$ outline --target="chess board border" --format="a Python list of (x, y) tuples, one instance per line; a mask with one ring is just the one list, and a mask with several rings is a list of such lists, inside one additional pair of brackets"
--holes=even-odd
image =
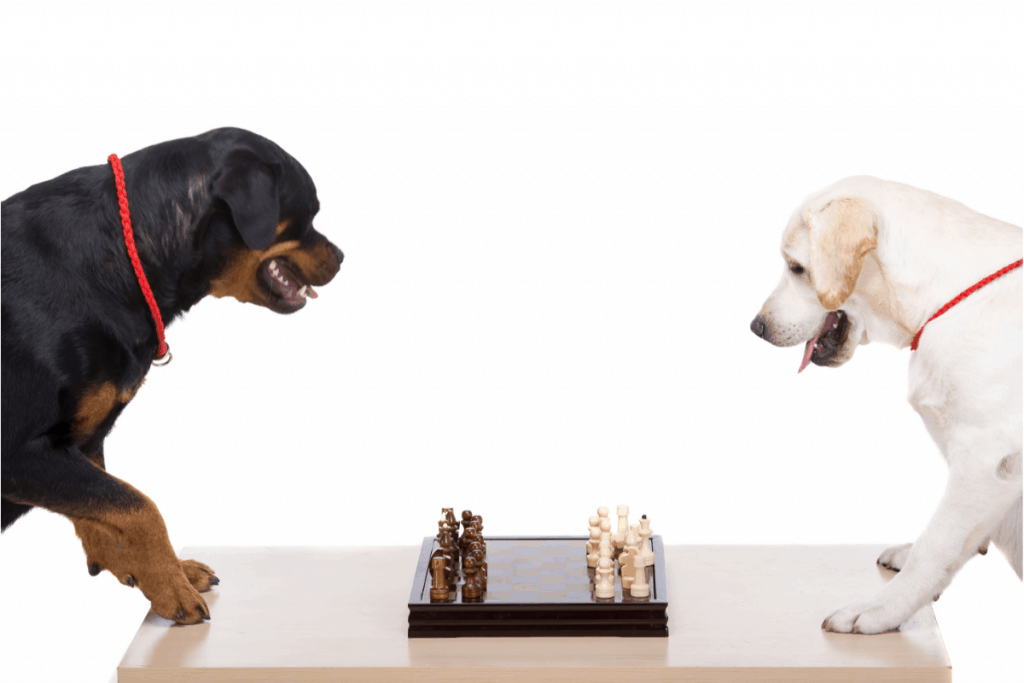
[[(648, 601), (582, 602), (562, 601), (518, 602), (506, 601), (467, 603), (460, 602), (432, 603), (429, 597), (430, 578), (429, 562), (436, 545), (436, 537), (424, 537), (409, 598), (409, 638), (466, 637), (581, 636), (668, 637), (668, 596), (663, 543), (660, 534), (650, 538), (655, 559), (651, 580), (651, 597)], [(486, 541), (572, 541), (585, 542), (589, 538), (581, 536), (487, 536)]]

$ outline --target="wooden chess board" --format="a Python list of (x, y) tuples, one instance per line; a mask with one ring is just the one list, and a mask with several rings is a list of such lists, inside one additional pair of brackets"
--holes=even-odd
[(664, 637), (668, 635), (668, 592), (662, 538), (656, 535), (649, 538), (656, 562), (646, 569), (650, 598), (633, 598), (628, 591), (623, 595), (620, 575), (615, 574), (615, 598), (601, 600), (594, 597), (595, 570), (586, 566), (586, 537), (490, 537), (486, 539), (487, 588), (481, 601), (465, 602), (461, 594), (462, 578), (446, 602), (432, 602), (430, 598), (431, 579), (429, 565), (431, 555), (439, 546), (436, 538), (426, 537), (422, 544), (409, 600), (409, 638), (512, 636), (591, 636)]

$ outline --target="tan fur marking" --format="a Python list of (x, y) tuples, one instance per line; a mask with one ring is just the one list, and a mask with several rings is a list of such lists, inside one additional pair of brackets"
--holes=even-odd
[(126, 389), (118, 389), (113, 381), (108, 381), (87, 389), (79, 399), (75, 416), (72, 422), (72, 436), (77, 442), (81, 443), (88, 439), (116, 405), (121, 404), (126, 404), (132, 399), (144, 382), (144, 377), (136, 386)]
[[(273, 244), (262, 252), (245, 249), (239, 250), (231, 259), (219, 277), (212, 282), (209, 294), (219, 298), (229, 296), (243, 302), (258, 303), (265, 298), (266, 294), (257, 282), (257, 275), (260, 265), (270, 258), (281, 257), (288, 259), (300, 270), (299, 275), (306, 283), (316, 285), (327, 280), (334, 271), (325, 265), (334, 262), (334, 255), (327, 246), (325, 241), (303, 249), (297, 239)], [(277, 235), (281, 235), (287, 227), (287, 221), (278, 224)]]
[(72, 425), (72, 435), (75, 440), (80, 442), (88, 438), (114, 407), (118, 392), (113, 382), (109, 381), (86, 390), (78, 401), (76, 413)]
[(853, 292), (861, 272), (866, 254), (877, 247), (877, 229), (872, 213), (862, 200), (853, 198), (833, 200), (816, 211), (810, 210), (804, 216), (810, 242), (810, 276), (819, 300), (823, 307), (829, 310), (837, 310)]
[(290, 240), (272, 245), (268, 249), (260, 251), (242, 250), (229, 264), (218, 279), (211, 283), (210, 294), (219, 298), (227, 296), (233, 297), (243, 302), (255, 302), (260, 291), (256, 289), (256, 274), (261, 263), (270, 258), (283, 255), (292, 250), (296, 250), (299, 245), (298, 240)]

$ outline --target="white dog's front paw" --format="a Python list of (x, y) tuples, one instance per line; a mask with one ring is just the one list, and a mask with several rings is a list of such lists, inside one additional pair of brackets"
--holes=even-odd
[(911, 552), (912, 544), (908, 543), (889, 548), (882, 552), (877, 560), (877, 564), (884, 568), (898, 573), (906, 564)]
[(883, 603), (871, 602), (863, 602), (848, 605), (834, 612), (825, 619), (821, 626), (824, 631), (843, 633), (876, 634), (896, 630), (903, 620), (902, 615), (897, 614)]

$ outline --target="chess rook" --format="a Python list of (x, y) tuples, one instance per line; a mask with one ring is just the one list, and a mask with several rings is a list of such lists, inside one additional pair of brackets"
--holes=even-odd
[(440, 602), (449, 600), (449, 584), (446, 577), (446, 560), (442, 555), (437, 554), (431, 559), (432, 581), (432, 586), (430, 592), (430, 596), (431, 602)]

